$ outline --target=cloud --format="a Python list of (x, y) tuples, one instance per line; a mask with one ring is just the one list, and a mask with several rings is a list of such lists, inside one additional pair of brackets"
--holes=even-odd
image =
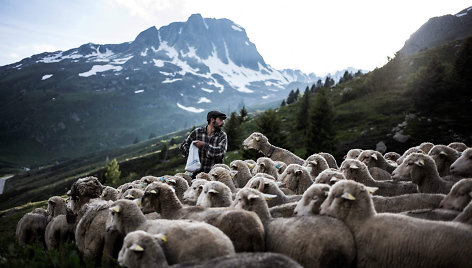
[(164, 17), (169, 17), (169, 18), (182, 13), (183, 8), (186, 4), (186, 0), (177, 1), (173, 0), (113, 0), (117, 5), (128, 10), (131, 15), (150, 22), (155, 22), (161, 18), (165, 13)]

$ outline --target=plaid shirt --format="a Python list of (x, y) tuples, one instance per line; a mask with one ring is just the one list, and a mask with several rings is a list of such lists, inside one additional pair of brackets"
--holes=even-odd
[(221, 130), (215, 130), (213, 136), (209, 137), (206, 130), (206, 126), (204, 127), (196, 128), (187, 138), (181, 145), (179, 149), (182, 154), (186, 157), (188, 157), (189, 151), (190, 146), (192, 142), (196, 140), (200, 140), (206, 142), (203, 148), (199, 149), (199, 153), (200, 161), (202, 166), (199, 172), (209, 172), (214, 164), (223, 162), (223, 157), (227, 150), (227, 136), (225, 132)]

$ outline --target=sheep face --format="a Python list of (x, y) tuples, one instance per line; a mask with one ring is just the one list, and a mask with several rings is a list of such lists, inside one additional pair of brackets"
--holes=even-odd
[(427, 167), (435, 167), (434, 160), (430, 157), (421, 153), (412, 153), (393, 171), (392, 176), (393, 181), (411, 181), (417, 184), (422, 183), (423, 176), (421, 175)]
[(246, 188), (242, 188), (237, 194), (234, 201), (232, 202), (231, 207), (250, 211), (258, 211), (258, 209), (262, 206), (264, 207), (266, 211), (268, 211), (268, 207), (264, 196), (258, 191), (254, 189)]
[(330, 186), (326, 184), (314, 184), (308, 188), (304, 193), (301, 200), (297, 204), (294, 210), (294, 215), (299, 216), (304, 216), (315, 215), (320, 213), (320, 207), (326, 198), (330, 189)]
[(303, 165), (303, 166), (308, 168), (309, 172), (311, 173), (314, 171), (318, 171), (318, 172), (317, 176), (321, 171), (329, 168), (328, 164), (325, 158), (318, 154), (313, 154), (306, 159)]
[(366, 171), (368, 174), (368, 169), (366, 165), (362, 162), (358, 160), (354, 159), (346, 159), (341, 165), (340, 169), (346, 179), (356, 180), (356, 178), (363, 176), (365, 176)]
[(136, 203), (130, 200), (123, 199), (114, 202), (109, 208), (109, 217), (107, 221), (107, 231), (116, 231), (125, 234), (135, 229), (131, 230), (128, 228), (136, 227), (139, 225), (138, 221), (145, 221), (144, 216)]
[(307, 176), (309, 177), (307, 170), (303, 167), (299, 165), (295, 164), (290, 164), (286, 169), (279, 179), (281, 183), (280, 187), (282, 187), (287, 188), (296, 193), (300, 194), (304, 193), (299, 191), (299, 184), (302, 177), (303, 176)]
[(395, 152), (387, 152), (384, 156), (385, 159), (391, 161), (396, 162), (401, 156), (401, 155)]
[(315, 183), (322, 184), (327, 184), (331, 186), (335, 184), (337, 182), (341, 180), (345, 180), (345, 179), (344, 175), (340, 172), (336, 170), (329, 169), (321, 172), (315, 179)]
[(261, 144), (268, 143), (268, 139), (262, 134), (258, 132), (254, 132), (247, 138), (243, 141), (243, 146), (244, 150), (254, 149), (256, 150), (260, 150), (261, 146)]
[(349, 180), (345, 180), (339, 182), (332, 186), (327, 199), (321, 204), (320, 214), (334, 217), (344, 221), (347, 224), (364, 220), (376, 214), (375, 212), (370, 194), (367, 187), (360, 183)]
[(361, 149), (351, 149), (351, 151), (350, 149), (344, 158), (345, 159), (357, 159), (359, 155), (360, 155), (363, 150)]
[(201, 172), (197, 174), (195, 178), (196, 179), (201, 179), (209, 181), (211, 181), (211, 178), (209, 174), (205, 172)]
[(443, 145), (436, 145), (430, 150), (431, 151), (427, 154), (432, 157), (437, 167), (439, 175), (441, 176), (445, 176), (449, 174), (449, 169), (451, 165), (458, 157), (458, 151), (447, 146)]
[(460, 176), (468, 177), (472, 176), (472, 148), (469, 148), (462, 152), (461, 156), (451, 165), (450, 170), (451, 174), (457, 175)]
[(184, 203), (189, 204), (194, 204), (198, 201), (197, 200), (203, 189), (203, 187), (208, 181), (201, 179), (195, 179), (192, 183), (191, 187), (190, 187), (184, 192), (183, 201)]
[[(161, 204), (159, 198), (160, 193), (161, 195), (161, 189), (165, 184), (161, 183), (157, 182), (159, 183), (153, 183), (148, 186), (145, 190), (143, 195), (141, 199), (141, 203), (144, 209), (149, 209), (153, 208), (157, 213), (161, 213), (162, 209), (161, 208)], [(170, 186), (165, 187), (170, 189)]]
[(162, 247), (167, 238), (164, 234), (153, 235), (143, 231), (135, 231), (126, 235), (123, 242), (123, 245), (119, 253), (118, 260), (120, 266), (125, 267), (144, 267), (151, 264), (151, 262), (147, 263), (143, 263), (145, 258), (154, 260), (152, 264), (158, 267), (164, 267), (168, 266)]
[(378, 166), (378, 164), (383, 157), (379, 152), (372, 150), (365, 150), (359, 155), (358, 160), (362, 162), (369, 168)]
[(442, 208), (454, 210), (461, 211), (469, 204), (472, 199), (472, 179), (462, 179), (454, 185), (447, 196), (441, 201), (440, 206)]
[(116, 201), (118, 197), (118, 191), (112, 187), (108, 186), (106, 186), (103, 190), (101, 195), (101, 199), (107, 201), (111, 200), (112, 201)]
[(205, 184), (196, 204), (197, 206), (208, 207), (229, 207), (231, 204), (231, 190), (224, 184), (220, 182), (214, 181), (213, 182), (209, 182)]

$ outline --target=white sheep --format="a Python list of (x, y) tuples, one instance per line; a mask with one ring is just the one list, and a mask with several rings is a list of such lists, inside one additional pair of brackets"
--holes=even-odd
[(330, 185), (326, 184), (313, 184), (305, 191), (302, 197), (298, 202), (294, 210), (294, 215), (299, 216), (311, 216), (319, 214), (321, 204), (323, 203), (327, 196), (330, 189)]
[(409, 180), (418, 185), (419, 192), (426, 193), (439, 193), (448, 194), (454, 183), (452, 182), (443, 180), (439, 175), (435, 162), (430, 156), (420, 153), (412, 153), (404, 160), (402, 164), (397, 167), (392, 174), (392, 178), (397, 181), (402, 180)]
[(228, 186), (221, 182), (217, 181), (211, 181), (203, 185), (203, 188), (197, 200), (196, 205), (204, 207), (230, 207), (232, 200), (232, 195), (231, 191)]
[(327, 184), (331, 186), (332, 185), (337, 182), (341, 180), (345, 180), (346, 179), (343, 173), (336, 169), (330, 169), (332, 168), (322, 171), (313, 181), (317, 184)]
[(198, 173), (195, 177), (195, 179), (201, 179), (205, 180), (210, 181), (212, 180), (210, 175), (208, 173), (204, 172), (202, 172)]
[(345, 159), (341, 165), (341, 170), (345, 176), (347, 180), (353, 180), (365, 184), (366, 186), (379, 187), (375, 194), (383, 196), (393, 196), (405, 194), (418, 192), (417, 185), (410, 182), (379, 181), (375, 181), (370, 174), (368, 169), (366, 165), (358, 160), (354, 159)]
[(467, 177), (472, 177), (472, 148), (467, 148), (469, 149), (464, 150), (461, 155), (450, 167), (450, 171), (452, 175)]
[(357, 159), (359, 155), (360, 155), (363, 150), (361, 149), (356, 148), (354, 149), (350, 149), (344, 157), (344, 159)]
[(182, 203), (190, 205), (195, 205), (199, 196), (203, 189), (204, 184), (208, 183), (208, 181), (203, 179), (196, 179), (192, 182), (191, 186), (184, 192)]
[(296, 164), (290, 164), (286, 169), (279, 179), (281, 183), (280, 187), (289, 189), (291, 191), (295, 194), (301, 195), (309, 187), (314, 183), (311, 177), (306, 168), (300, 165)]
[(44, 237), (45, 231), (47, 224), (47, 211), (41, 208), (42, 209), (35, 209), (31, 212), (25, 214), (18, 222), (16, 228), (16, 236), (18, 243), (22, 246), (33, 243), (38, 242), (44, 245)]
[(218, 181), (223, 183), (230, 188), (231, 192), (233, 193), (237, 192), (237, 189), (233, 181), (233, 177), (235, 173), (227, 169), (220, 167), (216, 167), (211, 169), (209, 173), (208, 173), (213, 181)]
[(434, 146), (434, 144), (430, 142), (424, 142), (417, 146), (417, 147), (422, 150), (424, 154), (428, 154), (433, 146)]
[(107, 226), (107, 230), (116, 230), (120, 233), (126, 235), (132, 231), (141, 230), (155, 234), (163, 233), (166, 237), (164, 252), (169, 264), (181, 263), (187, 261), (206, 260), (220, 256), (235, 253), (234, 248), (230, 240), (222, 231), (215, 227), (203, 222), (190, 221), (184, 220), (146, 220), (139, 207), (133, 202), (129, 200), (117, 200), (109, 208), (111, 219)]
[(264, 228), (259, 218), (254, 213), (245, 211), (228, 208), (206, 208), (197, 206), (193, 207), (184, 207), (170, 187), (168, 185), (157, 182), (148, 186), (142, 199), (142, 203), (143, 207), (151, 207), (165, 219), (188, 219), (204, 221), (219, 228), (230, 238), (237, 252), (246, 251), (264, 251)]
[(331, 153), (320, 152), (319, 155), (321, 155), (325, 159), (328, 164), (329, 168), (339, 169), (337, 168), (339, 168), (337, 164), (336, 160), (333, 155), (329, 154)]
[(119, 196), (118, 190), (110, 186), (105, 186), (103, 189), (101, 196), (101, 199), (106, 201), (110, 200), (112, 201), (116, 201), (118, 198), (118, 194)]
[(439, 176), (443, 177), (449, 175), (450, 167), (459, 156), (459, 152), (456, 150), (452, 148), (445, 145), (434, 145), (436, 146), (432, 147), (428, 154), (428, 155), (432, 157), (436, 165), (439, 175)]
[(267, 157), (261, 157), (257, 159), (256, 165), (254, 169), (255, 174), (260, 173), (265, 173), (270, 175), (274, 177), (274, 178), (278, 178), (279, 176), (278, 170), (276, 166), (276, 163), (271, 159)]
[(375, 180), (391, 180), (391, 173), (395, 169), (397, 165), (393, 165), (387, 162), (387, 161), (380, 152), (373, 150), (365, 150), (359, 155), (358, 160), (364, 163), (369, 169), (370, 173)]
[(174, 189), (176, 194), (180, 201), (181, 200), (182, 202), (184, 193), (189, 187), (189, 186), (186, 179), (182, 177), (178, 176), (164, 176), (164, 183), (168, 184), (169, 185)]
[(243, 141), (243, 146), (244, 150), (254, 149), (264, 154), (265, 156), (270, 158), (275, 161), (281, 161), (287, 164), (293, 164), (291, 163), (302, 165), (304, 162), (304, 160), (291, 152), (287, 150), (270, 144), (267, 137), (262, 134), (263, 133), (255, 132)]
[(298, 262), (304, 267), (349, 267), (353, 262), (355, 258), (355, 245), (351, 234), (347, 227), (338, 220), (330, 217), (313, 216), (309, 217), (308, 216), (292, 218), (271, 218), (264, 195), (255, 189), (247, 188), (242, 188), (237, 194), (236, 198), (233, 202), (232, 207), (256, 212), (264, 224), (266, 235), (266, 251), (275, 252), (284, 254)]
[(259, 176), (255, 176), (247, 183), (245, 187), (256, 189), (262, 193), (274, 196), (267, 201), (269, 208), (287, 203), (295, 202), (301, 199), (301, 195), (287, 195), (279, 188), (277, 184), (274, 180)]
[(161, 267), (175, 267), (191, 267), (195, 268), (214, 267), (237, 267), (260, 268), (271, 268), (275, 267), (296, 268), (302, 268), (299, 264), (282, 254), (272, 253), (267, 252), (263, 253), (242, 253), (227, 255), (200, 262), (187, 262), (170, 266), (166, 259), (164, 249), (167, 245), (168, 235), (162, 234), (153, 234), (139, 230), (128, 233), (125, 238), (118, 259), (119, 264), (128, 268), (141, 267)]
[(312, 179), (316, 178), (321, 172), (329, 168), (329, 166), (325, 158), (319, 154), (316, 154), (316, 153), (311, 155), (307, 158), (302, 166), (306, 167), (309, 171), (309, 173)]
[(247, 183), (252, 177), (251, 169), (247, 163), (241, 160), (235, 160), (230, 163), (230, 167), (232, 171), (235, 171), (235, 176), (234, 174), (233, 180), (235, 184), (235, 186), (240, 188), (247, 184)]
[(377, 214), (373, 205), (371, 195), (364, 185), (350, 180), (339, 182), (332, 186), (329, 195), (321, 207), (321, 214), (334, 217), (345, 222), (354, 235), (357, 251), (357, 267), (435, 267), (439, 266), (458, 267), (468, 267), (470, 263), (470, 257), (472, 253), (472, 233), (470, 227), (459, 223), (430, 221), (408, 217), (403, 215), (384, 213)]
[(452, 210), (461, 211), (472, 201), (472, 177), (467, 179), (463, 179), (453, 185), (453, 186), (445, 198), (441, 202), (439, 207), (444, 209), (448, 209)]
[(74, 237), (75, 218), (71, 211), (67, 212), (67, 206), (65, 200), (58, 196), (54, 196), (48, 199), (48, 223), (45, 230), (45, 244), (48, 249), (56, 248), (69, 240), (73, 241)]

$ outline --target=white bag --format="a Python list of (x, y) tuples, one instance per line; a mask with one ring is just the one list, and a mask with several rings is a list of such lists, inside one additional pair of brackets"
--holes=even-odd
[(201, 165), (199, 157), (198, 148), (192, 143), (189, 149), (189, 153), (185, 168), (186, 171), (194, 172), (200, 169), (201, 167)]

